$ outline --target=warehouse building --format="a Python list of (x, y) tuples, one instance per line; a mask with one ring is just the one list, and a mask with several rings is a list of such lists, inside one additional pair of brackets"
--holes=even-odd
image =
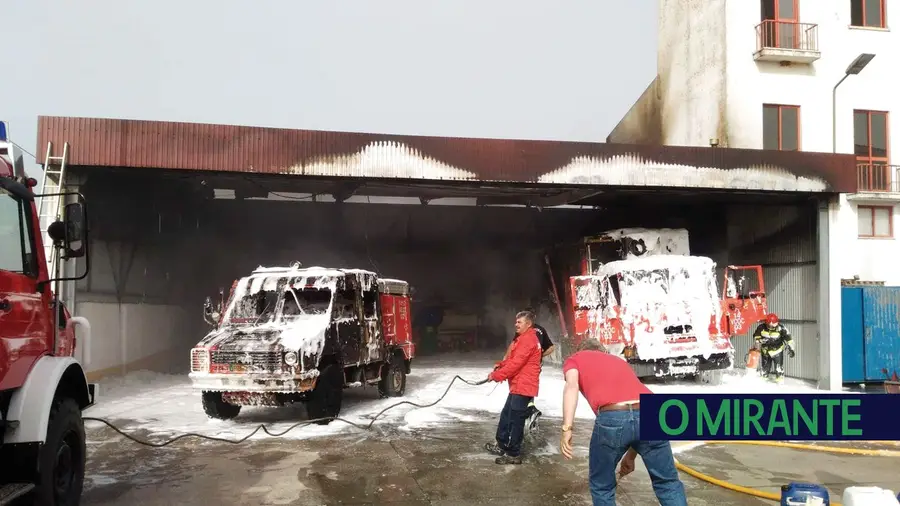
[[(64, 148), (63, 187), (81, 192), (89, 203), (91, 271), (64, 299), (92, 322), (94, 340), (89, 370), (94, 377), (147, 367), (187, 371), (189, 350), (208, 330), (202, 318), (202, 303), (257, 266), (301, 264), (370, 269), (386, 277), (406, 279), (414, 289), (414, 318), (426, 323), (435, 311), (442, 314), (432, 342), (418, 341), (424, 352), (501, 348), (508, 340), (513, 312), (530, 304), (538, 308), (552, 335), (562, 334), (552, 293), (566, 290), (548, 274), (548, 252), (605, 230), (627, 227), (688, 229), (691, 254), (711, 257), (718, 266), (764, 264), (768, 304), (794, 329), (798, 359), (787, 363), (788, 375), (815, 381), (824, 389), (840, 388), (839, 309), (839, 283), (829, 261), (837, 195), (857, 191), (855, 160), (849, 155), (714, 148), (647, 146), (595, 143), (406, 136), (109, 119), (40, 117), (38, 141), (42, 164), (49, 152), (51, 175)], [(749, 347), (748, 335), (735, 338), (738, 357)]]

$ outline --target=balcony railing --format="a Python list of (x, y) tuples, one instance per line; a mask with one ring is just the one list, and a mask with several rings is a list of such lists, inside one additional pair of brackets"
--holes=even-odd
[(754, 58), (761, 61), (786, 61), (804, 63), (810, 63), (820, 58), (821, 54), (818, 45), (818, 24), (787, 21), (765, 20), (756, 26), (757, 48)]
[(900, 193), (900, 177), (898, 177), (898, 171), (900, 171), (900, 166), (896, 165), (874, 164), (858, 164), (858, 192), (865, 192)]

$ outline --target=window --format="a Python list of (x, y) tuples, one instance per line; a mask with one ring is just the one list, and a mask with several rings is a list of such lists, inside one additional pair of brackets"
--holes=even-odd
[(763, 149), (772, 150), (799, 151), (800, 147), (800, 115), (799, 106), (764, 104), (763, 109)]
[(761, 21), (769, 20), (788, 21), (792, 21), (796, 22), (798, 20), (797, 11), (798, 9), (797, 0), (761, 0)]
[(889, 157), (888, 148), (888, 112), (854, 110), (854, 135), (855, 153), (859, 163), (879, 163), (888, 164)]
[(364, 318), (372, 318), (376, 316), (376, 305), (378, 296), (378, 292), (374, 290), (363, 291), (363, 298)]
[(888, 116), (887, 112), (854, 110), (854, 149), (859, 167), (859, 184), (861, 190), (876, 191), (886, 191), (892, 188), (891, 174), (889, 169)]
[(863, 27), (886, 28), (885, 18), (886, 18), (885, 0), (851, 0), (851, 26)]
[(893, 238), (893, 208), (889, 206), (866, 206), (860, 205), (857, 210), (858, 220), (858, 237), (863, 238)]
[(799, 35), (798, 0), (761, 0), (762, 42), (765, 47), (792, 49), (798, 49)]
[(20, 200), (5, 190), (0, 189), (0, 270), (9, 271), (19, 273), (25, 273), (31, 251), (29, 240), (29, 235), (26, 231), (24, 210)]

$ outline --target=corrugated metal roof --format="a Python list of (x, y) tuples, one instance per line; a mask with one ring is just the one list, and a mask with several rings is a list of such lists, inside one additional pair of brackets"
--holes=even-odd
[(70, 142), (70, 165), (128, 167), (350, 177), (497, 181), (574, 184), (679, 187), (853, 193), (858, 189), (854, 156), (816, 153), (667, 146), (651, 146), (577, 142), (412, 136), (134, 120), (39, 116), (37, 151), (41, 164), (48, 140), (59, 146), (64, 142)]

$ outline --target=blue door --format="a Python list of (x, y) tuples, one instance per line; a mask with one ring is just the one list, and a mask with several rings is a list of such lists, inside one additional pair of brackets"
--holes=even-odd
[(842, 324), (842, 368), (843, 382), (850, 383), (860, 383), (866, 381), (865, 365), (864, 328), (863, 297), (863, 289), (856, 287), (841, 287)]
[(874, 381), (887, 379), (882, 369), (887, 369), (888, 376), (894, 372), (900, 373), (900, 313), (900, 287), (865, 287), (863, 298), (863, 310), (865, 317), (864, 345), (865, 353), (865, 374), (867, 380)]

